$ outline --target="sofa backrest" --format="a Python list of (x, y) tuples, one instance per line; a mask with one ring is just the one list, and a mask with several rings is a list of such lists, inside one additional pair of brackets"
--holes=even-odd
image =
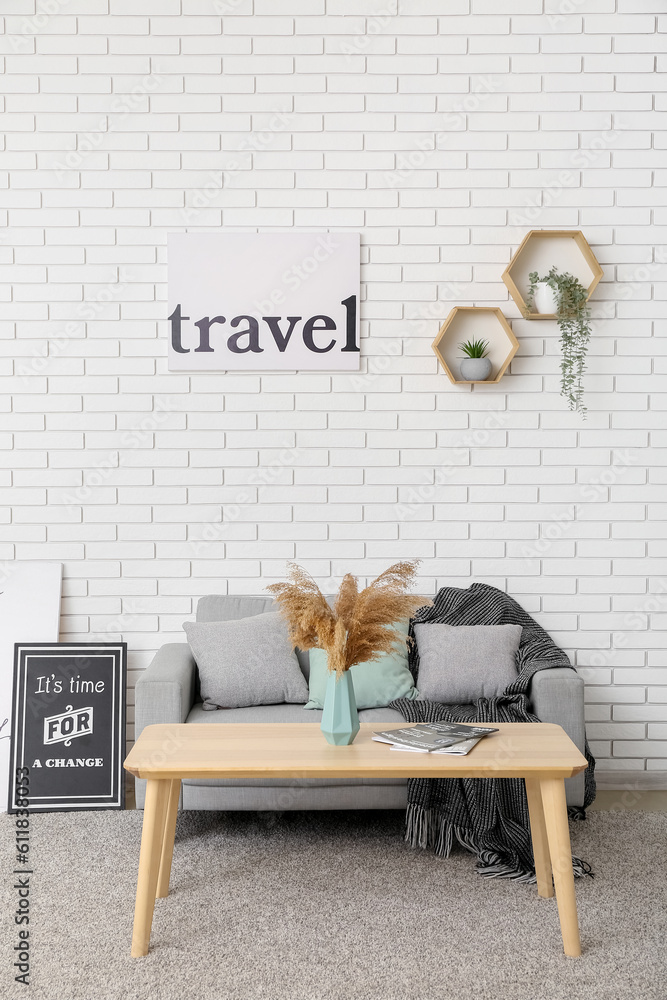
[[(242, 619), (265, 613), (275, 609), (273, 598), (264, 596), (232, 595), (209, 595), (199, 599), (196, 611), (196, 621), (201, 622), (225, 621)], [(297, 648), (296, 653), (302, 671), (307, 681), (309, 679), (310, 665), (308, 651), (302, 651)]]
[(210, 595), (199, 598), (196, 611), (196, 621), (201, 622), (206, 622), (236, 620), (250, 617), (270, 611), (274, 602), (272, 597), (264, 596), (227, 595)]

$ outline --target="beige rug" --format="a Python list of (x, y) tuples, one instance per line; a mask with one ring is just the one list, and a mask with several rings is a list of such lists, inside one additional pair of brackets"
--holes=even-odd
[(408, 849), (401, 840), (402, 817), (394, 813), (232, 814), (186, 813), (179, 818), (170, 898), (156, 902), (151, 951), (145, 959), (130, 959), (130, 943), (142, 813), (51, 814), (33, 817), (30, 989), (13, 983), (13, 945), (18, 942), (12, 922), (17, 895), (13, 888), (13, 817), (0, 816), (2, 895), (0, 997), (45, 1000), (248, 1000), (451, 1000), (664, 1000), (667, 996), (667, 813), (591, 812), (587, 822), (572, 824), (573, 850), (592, 864), (597, 877), (576, 882), (584, 953), (580, 960), (562, 955), (555, 900), (538, 899), (535, 887), (479, 878), (471, 856), (462, 852), (445, 861)]

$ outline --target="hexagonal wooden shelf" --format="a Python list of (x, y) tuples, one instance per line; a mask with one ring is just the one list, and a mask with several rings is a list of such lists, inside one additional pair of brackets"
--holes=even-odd
[[(454, 384), (493, 384), (499, 382), (517, 351), (519, 344), (501, 310), (497, 307), (468, 307), (458, 306), (453, 308), (432, 344), (432, 348), (450, 380)], [(465, 359), (457, 351), (459, 344), (472, 338), (485, 340), (489, 342), (488, 356), (492, 364), (492, 375), (495, 371), (495, 377), (484, 380), (466, 380), (455, 376), (460, 374), (460, 361)]]
[(588, 290), (589, 298), (603, 275), (600, 265), (581, 231), (533, 230), (526, 235), (502, 276), (503, 280), (525, 319), (536, 320), (556, 319), (555, 314), (542, 314), (528, 310), (524, 296), (528, 294), (530, 272), (537, 271), (541, 276), (547, 273), (554, 264), (560, 272), (569, 272), (579, 279)]

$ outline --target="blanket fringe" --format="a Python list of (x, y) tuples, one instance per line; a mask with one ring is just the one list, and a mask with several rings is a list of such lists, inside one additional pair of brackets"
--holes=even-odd
[[(504, 878), (527, 884), (536, 883), (536, 876), (534, 868), (512, 865), (502, 859), (496, 852), (479, 847), (475, 842), (470, 831), (452, 824), (434, 810), (429, 810), (413, 802), (407, 806), (405, 841), (413, 848), (418, 847), (424, 849), (432, 845), (436, 856), (443, 858), (449, 858), (455, 840), (467, 851), (477, 857), (475, 869), (483, 878)], [(574, 878), (594, 877), (590, 865), (573, 855), (572, 860)]]

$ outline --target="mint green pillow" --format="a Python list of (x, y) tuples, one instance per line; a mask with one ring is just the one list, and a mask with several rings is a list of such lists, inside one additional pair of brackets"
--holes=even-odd
[[(350, 670), (358, 709), (385, 707), (393, 700), (399, 698), (416, 699), (419, 695), (408, 667), (407, 649), (402, 642), (397, 642), (392, 653), (383, 654), (379, 660), (355, 664)], [(309, 700), (304, 707), (308, 709), (322, 709), (328, 677), (328, 658), (326, 652), (319, 648), (312, 648), (310, 652)], [(393, 627), (397, 633), (408, 634), (408, 621), (396, 623)]]

